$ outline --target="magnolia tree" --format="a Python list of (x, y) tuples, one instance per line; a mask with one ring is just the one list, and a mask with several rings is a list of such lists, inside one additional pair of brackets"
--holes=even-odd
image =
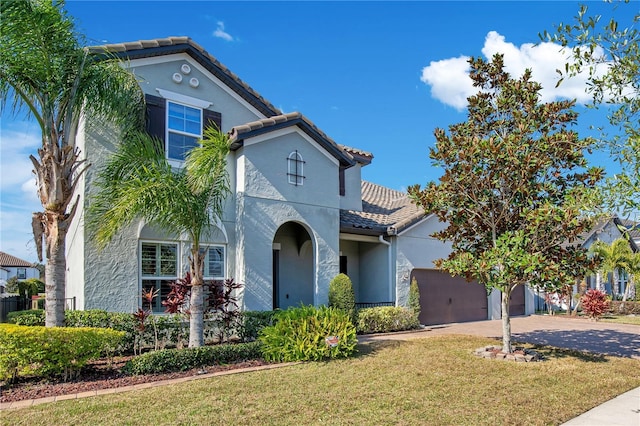
[(539, 103), (541, 85), (531, 80), (530, 70), (516, 80), (505, 72), (502, 55), (495, 55), (490, 63), (476, 57), (470, 59), (470, 77), (480, 92), (468, 98), (468, 121), (450, 126), (448, 132), (443, 129), (435, 129), (436, 146), (429, 151), (434, 164), (444, 170), (439, 182), (432, 182), (421, 188), (418, 184), (409, 188), (411, 198), (427, 212), (435, 214), (448, 225), (434, 236), (453, 245), (449, 258), (436, 260), (436, 266), (451, 274), (477, 280), (489, 290), (500, 290), (503, 328), (503, 352), (512, 352), (509, 304), (510, 294), (516, 286), (528, 284), (541, 287), (548, 291), (556, 291), (582, 274), (590, 261), (585, 250), (570, 243), (582, 232), (590, 227), (592, 221), (583, 214), (584, 207), (594, 201), (593, 189), (604, 173), (599, 168), (588, 168), (584, 153), (592, 143), (569, 128), (578, 119), (571, 101)]

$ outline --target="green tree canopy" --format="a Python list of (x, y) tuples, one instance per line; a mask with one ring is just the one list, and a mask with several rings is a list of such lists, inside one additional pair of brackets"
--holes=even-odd
[(453, 244), (449, 258), (438, 260), (435, 265), (451, 274), (477, 280), (489, 289), (502, 291), (503, 351), (511, 352), (511, 337), (509, 313), (509, 296), (515, 286), (527, 283), (548, 288), (575, 280), (589, 260), (584, 250), (570, 244), (578, 235), (589, 228), (591, 221), (583, 215), (583, 208), (591, 200), (592, 190), (604, 173), (601, 169), (589, 167), (583, 153), (592, 145), (590, 140), (580, 138), (570, 128), (578, 116), (572, 109), (574, 103), (569, 101), (539, 103), (540, 84), (531, 80), (530, 70), (517, 79), (505, 72), (502, 55), (495, 55), (490, 63), (476, 57), (470, 59), (470, 77), (480, 92), (468, 98), (468, 121), (449, 126), (448, 132), (443, 129), (435, 129), (436, 146), (429, 151), (434, 164), (444, 170), (439, 182), (431, 182), (424, 189), (417, 185), (409, 187), (409, 194), (415, 202), (447, 224), (435, 237)]
[(607, 147), (621, 168), (621, 172), (608, 177), (604, 186), (607, 204), (614, 211), (619, 209), (625, 214), (640, 214), (640, 128), (638, 124), (640, 120), (640, 30), (637, 25), (640, 20), (640, 12), (637, 2), (622, 1), (613, 1), (607, 15), (591, 15), (587, 5), (582, 5), (572, 23), (560, 23), (552, 34), (545, 31), (540, 37), (559, 43), (571, 51), (571, 60), (560, 73), (563, 79), (582, 73), (588, 76), (587, 92), (592, 95), (592, 107), (606, 109), (611, 127), (602, 129), (602, 145)]

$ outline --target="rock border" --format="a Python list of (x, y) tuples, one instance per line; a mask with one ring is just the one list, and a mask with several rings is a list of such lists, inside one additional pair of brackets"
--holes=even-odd
[(512, 353), (508, 353), (502, 352), (502, 346), (485, 346), (475, 350), (474, 354), (477, 356), (488, 359), (492, 359), (517, 362), (538, 362), (543, 361), (543, 357), (540, 354), (533, 350), (522, 347), (515, 347)]

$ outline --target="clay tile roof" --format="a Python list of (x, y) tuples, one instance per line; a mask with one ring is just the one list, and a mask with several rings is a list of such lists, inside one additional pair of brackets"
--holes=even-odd
[(351, 166), (355, 164), (352, 156), (340, 147), (336, 142), (323, 132), (302, 114), (298, 112), (286, 113), (254, 121), (233, 127), (229, 132), (231, 147), (232, 150), (239, 148), (245, 139), (282, 128), (294, 125), (298, 125), (311, 137), (322, 146), (345, 166)]
[(0, 266), (7, 267), (33, 267), (32, 263), (18, 258), (7, 253), (0, 251)]
[(358, 162), (365, 165), (370, 164), (373, 158), (374, 157), (372, 153), (362, 150), (344, 145), (339, 145), (340, 148), (349, 154)]
[(173, 36), (172, 37), (102, 45), (88, 47), (89, 52), (99, 55), (108, 52), (118, 57), (133, 59), (157, 56), (178, 53), (188, 53), (199, 63), (267, 117), (281, 114), (280, 110), (270, 103), (210, 54), (200, 45), (187, 36)]
[(363, 211), (347, 210), (341, 210), (340, 216), (341, 224), (341, 232), (372, 235), (394, 235), (419, 221), (426, 216), (424, 211), (411, 202), (406, 193), (388, 188), (365, 181), (361, 184)]

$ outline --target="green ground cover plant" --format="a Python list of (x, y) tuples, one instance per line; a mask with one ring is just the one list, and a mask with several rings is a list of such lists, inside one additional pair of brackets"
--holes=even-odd
[(577, 352), (547, 348), (537, 349), (547, 360), (537, 363), (514, 363), (483, 359), (471, 354), (475, 348), (497, 342), (490, 339), (466, 336), (441, 336), (402, 342), (374, 342), (359, 346), (360, 356), (328, 362), (307, 363), (276, 369), (204, 379), (185, 383), (104, 396), (46, 404), (1, 413), (6, 426), (18, 424), (41, 425), (59, 424), (142, 425), (155, 424), (226, 425), (230, 424), (255, 425), (344, 424), (465, 425), (557, 425), (640, 384), (640, 376), (631, 373), (640, 367), (640, 360), (586, 355)]

